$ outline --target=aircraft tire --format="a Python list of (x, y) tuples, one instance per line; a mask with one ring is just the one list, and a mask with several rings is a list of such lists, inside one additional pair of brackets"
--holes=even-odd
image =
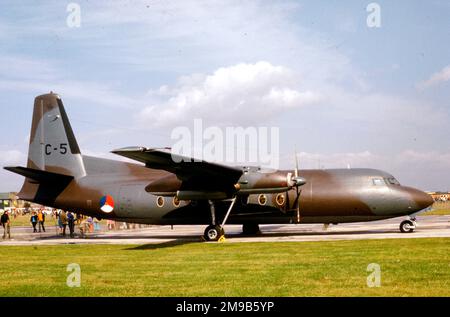
[(415, 224), (410, 220), (405, 220), (401, 222), (400, 227), (400, 231), (403, 233), (409, 233), (413, 232), (415, 228)]
[(204, 234), (204, 239), (207, 241), (218, 241), (223, 235), (224, 237), (224, 230), (221, 226), (217, 225), (210, 225), (205, 229)]

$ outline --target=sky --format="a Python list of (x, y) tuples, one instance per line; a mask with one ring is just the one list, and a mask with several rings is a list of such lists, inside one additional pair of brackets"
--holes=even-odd
[[(300, 168), (374, 168), (391, 172), (401, 183), (425, 190), (450, 190), (450, 1), (376, 1), (376, 13), (367, 7), (373, 1), (240, 1), (228, 0), (206, 1), (119, 1), (1, 1), (0, 8), (0, 166), (25, 165), (34, 96), (53, 91), (61, 95), (83, 154), (115, 159), (109, 151), (126, 146), (166, 147), (172, 145), (171, 131), (178, 126), (192, 127), (195, 119), (201, 118), (206, 126), (278, 127), (280, 168), (294, 168), (294, 151), (299, 151)], [(2, 170), (0, 174), (0, 192), (19, 191), (23, 178)], [(374, 13), (378, 28), (372, 24)]]

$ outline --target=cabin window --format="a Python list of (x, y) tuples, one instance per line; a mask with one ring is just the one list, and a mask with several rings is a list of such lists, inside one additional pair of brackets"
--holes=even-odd
[(278, 206), (282, 207), (284, 205), (285, 201), (285, 195), (283, 194), (278, 194), (276, 197), (276, 201), (278, 205)]
[(381, 186), (386, 184), (383, 179), (379, 178), (374, 178), (372, 179), (373, 185), (377, 186)]
[(159, 207), (163, 207), (164, 205), (164, 198), (161, 196), (157, 197), (157, 201), (156, 199), (157, 205)]
[(265, 195), (264, 194), (260, 194), (262, 195), (259, 195), (258, 201), (260, 205), (265, 205), (267, 201), (267, 199)]
[(180, 201), (176, 195), (174, 198), (173, 196), (173, 203), (174, 207), (179, 207), (180, 205)]

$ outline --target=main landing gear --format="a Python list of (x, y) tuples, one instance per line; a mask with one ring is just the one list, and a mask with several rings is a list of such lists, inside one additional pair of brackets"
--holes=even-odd
[(414, 218), (410, 218), (412, 219), (408, 219), (401, 222), (400, 227), (400, 231), (403, 233), (409, 233), (413, 232), (417, 225), (416, 223), (416, 219)]
[(210, 225), (205, 229), (204, 234), (204, 239), (207, 241), (217, 241), (225, 234), (224, 230), (221, 226), (217, 225)]
[(236, 201), (236, 197), (235, 197), (231, 200), (231, 204), (225, 216), (221, 225), (216, 224), (216, 214), (215, 209), (214, 202), (210, 200), (209, 202), (211, 214), (211, 219), (212, 223), (205, 229), (203, 237), (206, 241), (218, 241), (224, 239), (225, 235), (225, 232), (223, 228), (227, 220)]

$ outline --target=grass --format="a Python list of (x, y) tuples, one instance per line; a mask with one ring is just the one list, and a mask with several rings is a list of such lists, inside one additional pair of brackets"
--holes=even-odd
[(423, 215), (450, 215), (450, 201), (442, 202), (438, 201), (440, 202), (436, 202), (431, 206), (431, 210), (422, 214)]
[[(14, 227), (20, 227), (27, 226), (32, 227), (30, 221), (30, 219), (31, 215), (25, 215), (23, 216), (21, 215), (16, 216), (18, 217), (10, 216), (11, 226)], [(45, 225), (51, 226), (56, 224), (56, 220), (47, 214), (45, 220)]]
[(420, 215), (450, 215), (450, 209), (433, 209), (430, 211), (426, 212)]
[[(47, 246), (0, 246), (0, 261), (1, 265), (0, 296), (249, 296), (253, 297), (262, 296), (450, 296), (450, 239), (439, 238), (435, 239), (419, 239), (275, 243), (190, 243), (186, 244), (168, 243), (160, 245), (79, 245)], [(70, 288), (66, 286), (67, 273), (66, 268), (69, 263), (77, 263), (81, 266), (82, 278), (80, 288)], [(369, 274), (366, 270), (369, 263), (378, 263), (381, 267), (381, 288), (367, 288), (366, 279)]]

